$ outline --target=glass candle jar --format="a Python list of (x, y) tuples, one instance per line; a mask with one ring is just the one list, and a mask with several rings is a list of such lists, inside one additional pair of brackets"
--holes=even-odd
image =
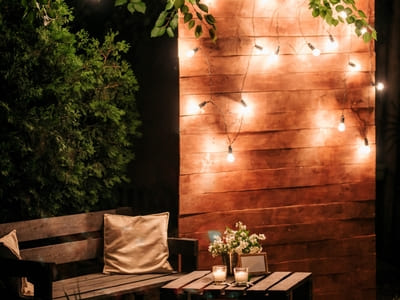
[(212, 271), (214, 279), (214, 283), (217, 284), (221, 284), (225, 283), (227, 275), (227, 269), (226, 265), (216, 265), (212, 267)]
[(247, 285), (248, 277), (248, 267), (235, 267), (234, 270), (234, 276), (236, 284), (237, 285)]

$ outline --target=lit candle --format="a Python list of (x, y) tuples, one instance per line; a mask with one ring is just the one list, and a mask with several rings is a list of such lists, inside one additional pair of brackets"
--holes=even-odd
[(225, 265), (215, 265), (217, 266), (213, 266), (213, 272), (214, 280), (216, 284), (220, 283), (224, 283), (226, 279), (227, 273), (227, 269)]
[(234, 273), (235, 281), (237, 285), (246, 285), (248, 280), (248, 268), (246, 267), (237, 267), (235, 268), (234, 269)]

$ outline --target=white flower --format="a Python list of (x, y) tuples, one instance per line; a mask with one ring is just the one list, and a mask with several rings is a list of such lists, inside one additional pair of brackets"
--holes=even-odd
[(236, 230), (232, 230), (231, 228), (227, 227), (222, 237), (218, 236), (209, 244), (208, 250), (212, 255), (214, 257), (220, 255), (224, 253), (231, 253), (235, 252), (239, 254), (244, 253), (258, 253), (262, 251), (262, 247), (259, 240), (265, 240), (265, 234), (251, 234), (247, 229), (246, 225), (239, 221), (235, 224)]

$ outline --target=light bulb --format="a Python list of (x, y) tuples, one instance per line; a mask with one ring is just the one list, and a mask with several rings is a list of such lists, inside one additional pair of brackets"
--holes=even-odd
[(367, 32), (367, 28), (366, 27), (362, 27), (360, 31), (362, 35), (363, 34)]
[(234, 162), (235, 160), (235, 158), (233, 154), (232, 148), (229, 144), (228, 150), (227, 161), (230, 162)]
[(193, 57), (195, 54), (195, 53), (200, 49), (196, 47), (196, 48), (189, 50), (186, 52), (186, 56), (189, 58)]
[(360, 65), (352, 61), (349, 61), (348, 64), (351, 68), (351, 70), (355, 71), (359, 71), (360, 69)]
[(240, 102), (242, 106), (241, 107), (241, 111), (243, 114), (247, 114), (250, 110), (250, 109), (246, 102), (244, 101), (246, 100), (241, 99)]
[(321, 52), (320, 51), (319, 49), (314, 47), (311, 43), (307, 43), (308, 46), (311, 50), (313, 55), (315, 56), (319, 56)]
[(276, 56), (278, 56), (280, 51), (280, 46), (278, 45), (275, 50), (273, 54)]
[(204, 106), (210, 101), (204, 101), (198, 104), (198, 111), (199, 113), (203, 113), (204, 111)]
[(260, 54), (265, 54), (266, 50), (260, 45), (259, 44), (255, 44), (254, 47), (258, 50), (256, 51)]
[(338, 126), (338, 130), (341, 132), (344, 132), (346, 128), (345, 123), (345, 119), (343, 114), (342, 113), (340, 120), (340, 122)]
[(340, 12), (339, 15), (341, 17), (344, 19), (347, 18), (347, 14), (344, 10)]
[(384, 88), (384, 84), (382, 82), (378, 82), (376, 85), (376, 89), (379, 91), (382, 91)]
[(337, 48), (338, 47), (338, 43), (337, 42), (331, 34), (329, 34), (329, 41), (327, 47), (329, 50), (333, 50)]
[(360, 153), (366, 155), (364, 154), (369, 154), (371, 150), (369, 145), (368, 140), (367, 138), (364, 138), (364, 143), (360, 146), (359, 151)]

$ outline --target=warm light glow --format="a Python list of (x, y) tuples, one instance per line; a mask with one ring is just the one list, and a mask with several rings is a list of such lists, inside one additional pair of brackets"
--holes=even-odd
[(359, 153), (363, 155), (369, 154), (371, 150), (369, 145), (368, 140), (369, 139), (365, 138), (363, 143), (360, 145), (359, 149)]
[(266, 49), (262, 46), (258, 44), (255, 44), (254, 46), (256, 49), (256, 53), (259, 54), (266, 54)]
[(308, 46), (311, 50), (313, 55), (315, 56), (319, 56), (321, 52), (320, 51), (319, 49), (314, 47), (311, 43), (307, 43)]
[(191, 49), (186, 52), (186, 56), (189, 58), (193, 57), (199, 49), (200, 48), (193, 48), (195, 49)]
[(241, 113), (246, 115), (250, 112), (250, 108), (248, 104), (244, 101), (246, 100), (241, 99), (240, 101), (241, 105), (241, 109), (240, 107)]
[(378, 82), (376, 85), (376, 89), (379, 91), (385, 90), (384, 89), (384, 84), (382, 82)]
[(331, 34), (329, 34), (329, 40), (326, 45), (326, 48), (329, 50), (334, 50), (338, 48), (338, 44), (337, 42)]
[(234, 162), (235, 160), (235, 158), (233, 154), (232, 147), (230, 146), (229, 145), (228, 150), (227, 161), (230, 162)]
[(340, 12), (339, 15), (341, 17), (344, 19), (348, 18), (347, 17), (347, 14), (344, 10)]
[(338, 130), (341, 132), (344, 132), (346, 128), (345, 123), (345, 119), (343, 113), (341, 116), (340, 122), (338, 126)]
[(349, 61), (348, 65), (349, 65), (352, 71), (359, 71), (361, 68), (359, 64), (353, 61)]
[(365, 27), (364, 27), (360, 30), (361, 34), (363, 34), (367, 32), (367, 28)]

